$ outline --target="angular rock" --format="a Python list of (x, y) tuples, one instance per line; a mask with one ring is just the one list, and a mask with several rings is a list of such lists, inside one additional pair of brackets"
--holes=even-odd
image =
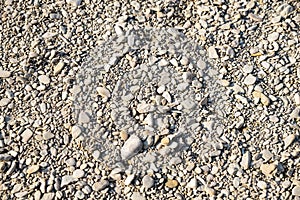
[(26, 142), (32, 137), (33, 133), (30, 129), (26, 129), (21, 135), (22, 139), (22, 142), (26, 143), (24, 142)]

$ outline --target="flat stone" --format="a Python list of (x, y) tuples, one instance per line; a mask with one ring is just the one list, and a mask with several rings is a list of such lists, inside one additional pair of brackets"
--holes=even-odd
[(45, 84), (45, 85), (50, 83), (50, 78), (46, 75), (40, 75), (38, 78), (38, 81), (39, 79), (40, 83)]
[(300, 196), (300, 186), (295, 186), (292, 190), (292, 195), (296, 196)]
[(85, 173), (84, 171), (80, 169), (76, 169), (73, 173), (73, 175), (72, 176), (77, 179), (80, 178), (84, 177)]
[(51, 192), (49, 193), (45, 193), (42, 198), (41, 200), (53, 200), (55, 196), (55, 193)]
[(11, 72), (9, 71), (4, 70), (0, 70), (0, 78), (7, 78), (11, 76)]
[(26, 174), (31, 174), (37, 172), (39, 169), (39, 165), (33, 165), (29, 167), (26, 172), (28, 173)]
[(143, 147), (143, 144), (139, 137), (135, 135), (131, 135), (126, 141), (121, 149), (121, 155), (122, 159), (128, 159), (132, 157), (138, 153)]
[(60, 73), (63, 69), (65, 64), (63, 61), (61, 61), (56, 65), (54, 67), (54, 75), (56, 75)]
[(248, 169), (250, 167), (251, 161), (251, 153), (248, 151), (244, 153), (242, 157), (241, 164), (240, 162), (241, 166), (245, 169)]
[(67, 3), (75, 7), (80, 5), (82, 1), (83, 0), (66, 0)]
[(77, 180), (72, 176), (68, 175), (66, 175), (62, 177), (61, 183), (61, 187), (62, 187), (66, 186), (75, 181)]
[(176, 180), (169, 179), (165, 184), (166, 187), (170, 188), (174, 188), (178, 186), (178, 181)]
[(130, 185), (133, 180), (134, 180), (135, 176), (134, 174), (129, 174), (131, 175), (128, 175), (124, 182), (125, 185)]
[(146, 199), (141, 193), (137, 192), (133, 192), (131, 196), (131, 200), (146, 200)]
[(186, 187), (189, 188), (196, 189), (198, 187), (198, 183), (196, 178), (192, 178), (187, 184)]
[(270, 151), (265, 149), (265, 150), (262, 151), (262, 157), (263, 157), (265, 161), (269, 161), (273, 156), (273, 155)]
[(208, 49), (208, 54), (209, 58), (214, 59), (220, 58), (219, 57), (219, 56), (215, 48), (216, 47), (210, 46)]
[(269, 42), (273, 42), (277, 40), (279, 37), (279, 33), (278, 32), (274, 32), (270, 34), (269, 34), (267, 38), (267, 39)]
[(276, 165), (273, 163), (271, 164), (262, 164), (260, 167), (260, 169), (264, 175), (268, 176), (271, 175), (272, 172), (276, 169)]
[(45, 131), (43, 134), (43, 138), (44, 140), (48, 140), (54, 138), (55, 135), (48, 131)]
[(0, 101), (0, 107), (3, 107), (8, 105), (11, 101), (9, 98), (2, 98)]
[(151, 188), (154, 184), (154, 180), (151, 176), (147, 175), (145, 175), (142, 180), (143, 186), (147, 189)]
[(296, 137), (294, 134), (292, 134), (290, 135), (285, 138), (284, 138), (283, 142), (284, 140), (284, 147), (285, 149), (289, 147), (294, 141)]
[(259, 181), (258, 180), (257, 185), (260, 189), (264, 189), (263, 190), (267, 188), (267, 183), (263, 181)]
[(249, 74), (249, 76), (248, 74), (244, 80), (244, 83), (247, 85), (253, 85), (256, 81), (256, 77), (251, 74)]
[(97, 192), (98, 191), (105, 189), (109, 184), (109, 181), (102, 179), (104, 180), (98, 181), (100, 182), (95, 182), (92, 187), (93, 190)]
[(30, 129), (26, 129), (21, 135), (22, 139), (22, 142), (26, 143), (24, 142), (26, 142), (32, 137), (33, 133)]

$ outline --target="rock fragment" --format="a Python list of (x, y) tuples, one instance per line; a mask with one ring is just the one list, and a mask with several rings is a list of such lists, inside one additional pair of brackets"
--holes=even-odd
[(147, 175), (145, 175), (142, 180), (143, 186), (147, 189), (151, 188), (154, 184), (154, 180), (151, 176)]
[(38, 79), (40, 82), (41, 83), (46, 85), (50, 83), (50, 78), (46, 75), (40, 75), (38, 78)]
[(219, 56), (216, 49), (214, 49), (216, 48), (212, 46), (208, 48), (208, 54), (209, 58), (214, 59), (220, 58), (219, 57)]
[(32, 137), (33, 133), (29, 128), (27, 129), (21, 134), (22, 140), (22, 142), (26, 143), (24, 142), (26, 142)]
[(256, 77), (251, 74), (249, 74), (249, 76), (248, 74), (244, 80), (244, 83), (247, 85), (253, 85), (256, 81)]
[(295, 186), (292, 190), (292, 195), (297, 196), (299, 197), (300, 195), (300, 186)]
[(270, 176), (275, 169), (276, 169), (276, 165), (273, 163), (269, 164), (262, 164), (260, 167), (260, 169), (264, 175), (269, 176)]
[(63, 187), (69, 185), (69, 184), (74, 182), (76, 180), (73, 176), (67, 175), (66, 175), (62, 177), (61, 183), (61, 187)]
[(97, 192), (98, 191), (105, 189), (109, 184), (110, 183), (106, 180), (102, 179), (101, 181), (97, 182), (96, 182), (93, 184), (92, 189)]
[(241, 165), (244, 169), (248, 169), (250, 167), (251, 161), (251, 153), (248, 151), (247, 151), (243, 154), (242, 159), (240, 165), (241, 163)]
[(121, 149), (121, 155), (122, 159), (128, 159), (134, 156), (135, 155), (142, 149), (143, 145), (143, 144), (139, 137), (135, 135), (131, 135), (126, 141)]
[(54, 75), (56, 75), (60, 73), (63, 69), (65, 64), (63, 61), (61, 61), (56, 65), (54, 67)]
[(176, 180), (169, 179), (165, 184), (166, 187), (170, 188), (174, 188), (178, 186), (178, 181)]
[(4, 70), (0, 70), (0, 78), (7, 78), (11, 76), (11, 72), (9, 71)]
[(284, 148), (286, 149), (287, 148), (292, 144), (296, 137), (294, 134), (292, 134), (290, 135), (285, 138), (284, 139)]

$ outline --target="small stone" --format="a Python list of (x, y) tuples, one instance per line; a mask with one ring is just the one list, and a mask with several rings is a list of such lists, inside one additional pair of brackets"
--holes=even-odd
[(300, 117), (300, 108), (298, 107), (297, 107), (291, 112), (290, 116), (292, 119), (296, 119)]
[(121, 131), (120, 134), (121, 139), (124, 141), (126, 141), (128, 139), (128, 135), (125, 131)]
[(61, 187), (67, 186), (68, 185), (76, 180), (73, 176), (67, 175), (66, 175), (62, 177), (61, 183)]
[(271, 175), (272, 172), (276, 169), (276, 165), (273, 163), (271, 164), (262, 164), (260, 167), (260, 169), (264, 175), (268, 176)]
[(256, 81), (256, 77), (251, 74), (247, 75), (249, 76), (246, 76), (245, 80), (244, 78), (244, 83), (247, 85), (253, 85)]
[(251, 154), (248, 150), (247, 153), (246, 151), (242, 158), (240, 165), (241, 163), (241, 165), (244, 169), (248, 169), (250, 167), (251, 161)]
[(54, 134), (50, 133), (52, 132), (46, 131), (43, 133), (43, 139), (46, 140), (52, 139), (54, 136)]
[(259, 181), (258, 180), (257, 185), (260, 189), (264, 189), (263, 190), (267, 188), (267, 183), (263, 181)]
[(269, 42), (273, 42), (277, 40), (279, 37), (279, 33), (278, 32), (274, 32), (270, 34), (269, 34), (267, 38), (267, 39)]
[(48, 76), (44, 75), (40, 75), (38, 78), (38, 79), (41, 83), (46, 85), (50, 83), (50, 78)]
[(104, 180), (102, 180), (99, 182), (95, 182), (92, 187), (93, 190), (97, 192), (98, 191), (105, 189), (109, 184), (109, 182), (108, 181), (103, 179)]
[(0, 70), (0, 78), (7, 78), (11, 76), (11, 72), (10, 71)]
[(17, 184), (15, 185), (14, 185), (13, 189), (11, 191), (12, 194), (19, 192), (23, 187), (23, 185), (21, 184)]
[(110, 97), (110, 91), (104, 87), (97, 87), (96, 89), (98, 93), (101, 97), (106, 99)]
[(292, 134), (288, 136), (284, 139), (284, 148), (286, 149), (287, 148), (292, 144), (296, 137), (294, 134)]
[(80, 5), (81, 4), (81, 0), (68, 0), (66, 1), (69, 5), (70, 4), (75, 7)]
[(165, 186), (169, 188), (174, 188), (178, 186), (178, 182), (179, 181), (170, 179), (166, 182)]
[(84, 171), (80, 169), (76, 169), (73, 173), (73, 175), (72, 176), (76, 179), (84, 177), (85, 173)]
[(208, 54), (209, 58), (214, 59), (219, 58), (218, 54), (215, 48), (215, 47), (212, 46), (208, 48)]
[(189, 59), (185, 56), (183, 56), (180, 61), (181, 64), (185, 66), (189, 64)]
[(143, 186), (147, 189), (151, 188), (154, 184), (154, 180), (151, 176), (147, 175), (145, 176), (144, 176), (142, 180)]
[(253, 66), (251, 65), (244, 65), (243, 69), (244, 73), (250, 74), (253, 70)]
[(33, 133), (30, 129), (26, 129), (21, 135), (22, 139), (22, 142), (26, 143), (24, 142), (26, 142), (32, 137)]
[(0, 107), (3, 107), (8, 105), (11, 101), (9, 98), (4, 98), (0, 100)]
[(55, 66), (54, 67), (54, 75), (56, 75), (60, 73), (64, 67), (65, 63), (62, 61), (61, 61)]
[(135, 176), (134, 174), (129, 174), (131, 175), (128, 175), (124, 182), (125, 185), (130, 185), (133, 180), (134, 180)]
[(85, 112), (83, 111), (79, 113), (78, 122), (80, 124), (85, 123), (89, 123), (90, 122), (90, 118), (88, 114)]
[(204, 190), (208, 195), (213, 196), (215, 195), (215, 190), (214, 189), (207, 186), (206, 187), (205, 185)]
[(131, 200), (146, 200), (146, 199), (143, 195), (138, 192), (133, 192), (131, 196)]
[(167, 146), (170, 142), (169, 138), (168, 137), (164, 137), (163, 139), (162, 137), (161, 143), (162, 145)]
[(198, 186), (197, 179), (196, 178), (192, 178), (187, 184), (187, 188), (189, 188), (196, 189)]
[(285, 3), (281, 5), (276, 9), (276, 11), (277, 13), (284, 17), (285, 17), (293, 11), (293, 7), (286, 3)]
[(39, 169), (39, 165), (33, 165), (29, 167), (26, 172), (28, 173), (26, 174), (30, 174), (29, 175), (38, 171)]
[(261, 99), (261, 103), (266, 106), (268, 106), (270, 104), (270, 100), (267, 96), (262, 93), (261, 93), (260, 97)]
[(84, 193), (82, 191), (78, 190), (77, 190), (75, 194), (75, 199), (84, 199), (85, 197)]
[(80, 127), (75, 125), (76, 126), (73, 126), (71, 130), (72, 138), (74, 139), (78, 138), (78, 135), (79, 137), (82, 131)]
[(45, 193), (42, 198), (41, 200), (53, 200), (55, 196), (55, 193), (51, 192), (49, 193)]
[(273, 154), (268, 150), (263, 150), (262, 153), (262, 157), (263, 157), (265, 161), (269, 161), (273, 156)]
[(121, 149), (121, 155), (122, 159), (128, 159), (135, 155), (143, 148), (143, 144), (139, 137), (135, 135), (131, 135), (126, 141)]
[(292, 195), (296, 196), (300, 196), (300, 186), (295, 186), (292, 190)]

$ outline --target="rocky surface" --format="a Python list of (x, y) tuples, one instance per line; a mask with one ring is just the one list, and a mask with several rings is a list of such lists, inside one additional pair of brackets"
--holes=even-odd
[[(1, 14), (0, 83), (0, 195), (2, 199), (182, 199), (300, 199), (299, 165), (300, 77), (300, 30), (300, 3), (294, 0), (282, 1), (263, 0), (259, 1), (207, 1), (117, 1), (77, 0), (55, 1), (18, 1), (6, 0), (0, 3)], [(187, 44), (192, 41), (200, 48), (191, 51), (192, 46), (163, 46), (170, 43), (167, 38), (156, 38), (141, 44), (128, 34), (133, 30), (143, 30), (150, 27), (154, 30), (174, 28), (185, 37), (177, 37), (174, 43)], [(90, 71), (84, 76), (98, 78), (94, 82), (88, 78), (78, 85), (78, 76), (82, 69), (89, 69), (94, 62), (93, 68), (102, 69), (100, 74)], [(73, 115), (78, 107), (84, 109), (77, 118)], [(84, 85), (90, 86), (94, 93), (87, 95)], [(128, 46), (113, 46), (123, 42), (124, 37)], [(92, 104), (76, 105), (86, 99)], [(87, 134), (91, 127), (98, 128), (96, 132)], [(176, 36), (176, 32), (171, 32), (169, 39)], [(201, 58), (194, 62), (198, 51)], [(140, 127), (147, 127), (147, 131), (140, 131)], [(170, 149), (179, 149), (173, 154)], [(144, 49), (134, 48), (144, 45)], [(184, 144), (181, 149), (177, 145)]]

